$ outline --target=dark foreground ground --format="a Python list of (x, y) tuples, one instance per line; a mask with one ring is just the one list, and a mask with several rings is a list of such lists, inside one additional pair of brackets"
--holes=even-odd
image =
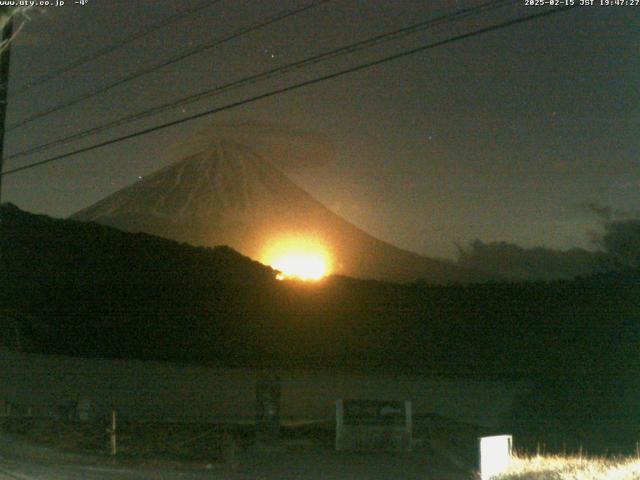
[(40, 455), (32, 453), (27, 456), (4, 450), (0, 460), (0, 479), (77, 480), (122, 480), (155, 479), (163, 480), (184, 479), (261, 479), (265, 480), (286, 479), (314, 480), (319, 479), (428, 479), (459, 480), (473, 478), (469, 473), (454, 465), (425, 448), (417, 448), (409, 454), (374, 454), (340, 453), (315, 446), (293, 449), (285, 448), (274, 451), (245, 451), (238, 455), (236, 465), (224, 464), (205, 464), (156, 461), (108, 461), (79, 456), (54, 458), (50, 455)]
[(436, 479), (448, 480), (472, 478), (462, 472), (435, 463), (416, 452), (406, 456), (339, 454), (319, 450), (303, 452), (285, 452), (253, 455), (238, 469), (215, 465), (198, 468), (194, 466), (129, 465), (107, 464), (84, 465), (77, 462), (61, 463), (54, 463), (47, 461), (28, 461), (1, 459), (0, 464), (0, 479), (76, 480), (122, 480), (155, 479), (163, 480), (184, 479), (262, 479), (266, 480), (285, 479)]
[(371, 453), (337, 452), (333, 449), (331, 430), (318, 428), (284, 429), (280, 444), (275, 447), (259, 447), (236, 434), (231, 446), (223, 439), (223, 445), (213, 447), (209, 454), (200, 449), (200, 453), (189, 458), (172, 453), (122, 454), (113, 458), (103, 453), (71, 451), (67, 442), (44, 446), (42, 441), (36, 442), (28, 435), (5, 431), (0, 437), (0, 479), (76, 480), (203, 479), (235, 479), (258, 480), (295, 479), (303, 480), (332, 479), (342, 480), (351, 479), (415, 479), (466, 480), (472, 478), (474, 469), (473, 440), (476, 432), (468, 427), (463, 428), (434, 419), (430, 426), (422, 429), (421, 437), (417, 437), (412, 451), (405, 453)]

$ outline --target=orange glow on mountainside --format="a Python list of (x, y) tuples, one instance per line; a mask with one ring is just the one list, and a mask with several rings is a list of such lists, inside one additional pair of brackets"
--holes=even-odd
[(265, 250), (263, 258), (264, 263), (279, 271), (276, 278), (280, 280), (289, 279), (295, 279), (307, 281), (317, 281), (331, 273), (331, 257), (325, 246), (316, 241), (302, 238), (287, 238), (272, 242)]

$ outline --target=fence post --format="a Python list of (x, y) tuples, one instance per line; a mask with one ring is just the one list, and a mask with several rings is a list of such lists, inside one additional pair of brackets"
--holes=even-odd
[(270, 371), (261, 374), (257, 380), (256, 389), (256, 440), (259, 445), (272, 447), (278, 444), (280, 432), (281, 381), (279, 375), (274, 371)]
[(405, 431), (404, 435), (405, 441), (401, 448), (406, 451), (412, 451), (413, 436), (412, 413), (412, 403), (409, 399), (404, 402), (405, 410)]
[(117, 425), (116, 420), (116, 412), (115, 408), (112, 408), (111, 413), (111, 424), (107, 431), (110, 437), (110, 454), (114, 457), (117, 453), (117, 438), (116, 429)]
[(344, 447), (344, 406), (343, 399), (336, 399), (336, 430), (335, 447), (336, 451), (342, 451)]

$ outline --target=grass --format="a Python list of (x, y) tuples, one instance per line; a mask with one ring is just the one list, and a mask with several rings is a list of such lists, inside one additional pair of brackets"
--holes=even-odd
[[(234, 450), (239, 444), (248, 442), (249, 433), (231, 426), (202, 424), (164, 423), (121, 421), (118, 424), (118, 456), (130, 458), (162, 458), (176, 460), (219, 462), (227, 460), (232, 441)], [(2, 432), (31, 445), (51, 448), (62, 452), (79, 453), (108, 456), (109, 448), (109, 437), (106, 430), (107, 422), (75, 422), (59, 420), (26, 418), (6, 418), (2, 423)]]
[(519, 455), (514, 457), (508, 471), (494, 479), (497, 480), (640, 480), (640, 457), (611, 457), (555, 456), (527, 456)]

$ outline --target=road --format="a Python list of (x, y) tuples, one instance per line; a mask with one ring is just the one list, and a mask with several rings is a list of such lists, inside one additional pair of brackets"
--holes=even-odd
[(181, 470), (149, 468), (137, 468), (113, 466), (100, 466), (51, 464), (28, 462), (18, 462), (1, 460), (0, 465), (0, 480), (178, 480), (190, 480), (203, 479), (216, 480), (220, 479), (247, 480), (256, 478), (227, 471), (223, 471), (219, 468), (208, 470)]
[(221, 480), (395, 480), (399, 478), (406, 480), (466, 480), (470, 478), (469, 470), (454, 465), (431, 449), (417, 449), (410, 453), (398, 454), (377, 453), (373, 454), (338, 452), (330, 448), (315, 446), (298, 450), (280, 449), (265, 451), (250, 449), (238, 454), (235, 469), (226, 464), (194, 464), (156, 461), (132, 463), (121, 460), (112, 463), (107, 459), (98, 460), (82, 457), (46, 457), (38, 454), (27, 457), (14, 456), (6, 451), (0, 453), (0, 480), (191, 480), (198, 479)]
[(6, 457), (0, 459), (0, 480), (210, 480), (319, 480), (323, 479), (348, 480), (394, 480), (400, 478), (407, 480), (466, 480), (470, 478), (468, 474), (433, 462), (434, 458), (413, 454), (407, 455), (363, 454), (339, 454), (327, 451), (309, 452), (274, 452), (250, 455), (240, 459), (240, 465), (235, 472), (223, 465), (215, 465), (185, 468), (175, 467), (103, 465), (92, 465), (69, 463), (49, 463), (36, 460), (13, 460)]

